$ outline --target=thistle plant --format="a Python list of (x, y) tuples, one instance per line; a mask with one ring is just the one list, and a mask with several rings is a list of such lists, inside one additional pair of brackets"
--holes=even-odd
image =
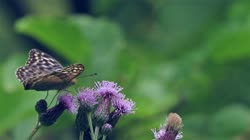
[(182, 120), (180, 116), (178, 114), (174, 113), (170, 113), (167, 118), (165, 124), (161, 125), (160, 129), (158, 131), (155, 129), (152, 130), (155, 138), (155, 140), (178, 140), (182, 138), (183, 136), (182, 137), (182, 132), (180, 132), (180, 131), (182, 127)]
[(49, 126), (53, 125), (62, 114), (65, 110), (67, 110), (72, 113), (75, 113), (77, 107), (74, 101), (74, 97), (72, 95), (68, 94), (63, 94), (65, 95), (60, 95), (58, 98), (58, 103), (54, 106), (50, 108), (47, 107), (47, 103), (46, 100), (43, 99), (38, 101), (36, 104), (35, 108), (38, 114), (38, 120), (36, 126), (32, 132), (27, 139), (30, 140), (31, 140), (35, 133), (43, 126)]
[[(47, 127), (53, 125), (59, 118), (65, 110), (75, 115), (75, 125), (79, 133), (79, 140), (84, 140), (84, 134), (89, 134), (92, 140), (105, 140), (107, 136), (111, 134), (116, 125), (122, 117), (131, 114), (135, 114), (135, 103), (131, 99), (125, 98), (125, 96), (122, 92), (123, 88), (113, 82), (107, 81), (103, 81), (101, 82), (96, 82), (94, 87), (90, 88), (80, 88), (75, 96), (70, 93), (65, 93), (58, 96), (58, 103), (52, 107), (48, 108), (46, 100), (43, 99), (38, 101), (35, 107), (38, 114), (38, 122), (35, 128), (29, 137), (28, 140), (32, 138), (39, 128), (43, 126)], [(170, 113), (167, 118), (165, 124), (161, 125), (160, 130), (153, 129), (152, 131), (154, 135), (154, 140), (178, 140), (182, 138), (182, 134), (181, 130), (182, 126), (182, 119), (178, 114), (174, 113)]]
[(80, 133), (79, 136), (79, 140), (83, 140), (85, 134), (90, 134), (92, 140), (96, 140), (100, 139), (105, 140), (108, 135), (110, 135), (115, 126), (121, 117), (127, 115), (135, 113), (135, 103), (130, 99), (125, 98), (125, 95), (121, 93), (123, 88), (117, 85), (118, 84), (113, 82), (107, 81), (100, 82), (96, 82), (94, 88), (83, 88), (79, 89), (76, 96), (70, 93), (65, 93), (58, 96), (58, 103), (49, 109), (47, 103), (44, 99), (38, 101), (35, 107), (38, 114), (38, 121), (36, 127), (28, 138), (28, 140), (32, 139), (34, 135), (40, 127), (45, 126), (47, 127), (53, 125), (59, 118), (66, 109), (72, 114), (76, 114), (75, 123), (76, 127)]

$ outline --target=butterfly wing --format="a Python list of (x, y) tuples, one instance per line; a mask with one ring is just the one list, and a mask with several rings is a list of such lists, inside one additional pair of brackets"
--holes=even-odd
[(60, 78), (64, 80), (66, 82), (68, 82), (72, 80), (81, 74), (84, 70), (84, 66), (81, 64), (74, 64), (69, 66), (68, 66), (61, 70), (56, 71), (52, 73), (51, 74), (51, 75), (55, 75)]
[(39, 75), (43, 75), (44, 73), (39, 70), (32, 67), (24, 66), (19, 68), (18, 68), (16, 72), (16, 76), (19, 81), (23, 83), (24, 82), (31, 78)]
[(81, 74), (84, 69), (84, 66), (81, 64), (76, 64), (66, 67), (62, 70), (58, 70), (48, 74), (37, 77), (32, 78), (27, 82), (24, 83), (24, 86), (26, 90), (30, 89), (34, 89), (39, 91), (48, 90), (61, 90), (67, 88), (67, 87), (72, 85), (75, 84), (73, 80), (75, 78), (79, 75)]
[(30, 50), (28, 59), (26, 62), (25, 66), (18, 68), (16, 72), (16, 75), (20, 82), (22, 82), (22, 83), (29, 80), (29, 79), (33, 77), (37, 77), (49, 74), (57, 70), (59, 70), (63, 69), (63, 67), (59, 62), (49, 55), (41, 51), (36, 49), (31, 49), (33, 50)]
[(29, 53), (29, 57), (27, 61), (26, 62), (25, 66), (34, 67), (32, 68), (37, 69), (44, 73), (48, 73), (58, 70), (63, 69), (63, 66), (55, 59), (49, 55), (41, 51), (36, 49), (31, 49)]
[(26, 66), (21, 67), (16, 71), (16, 75), (20, 82), (22, 82), (26, 90), (30, 89), (39, 90), (51, 90), (56, 89), (58, 90), (63, 89), (69, 86), (74, 84), (74, 79), (84, 70), (84, 66), (81, 64), (75, 64), (64, 68), (59, 62), (49, 55), (41, 51), (36, 49), (32, 49), (29, 53), (29, 57), (25, 65)]

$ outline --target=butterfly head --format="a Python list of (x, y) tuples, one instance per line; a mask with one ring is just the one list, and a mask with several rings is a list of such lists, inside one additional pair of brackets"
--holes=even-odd
[(77, 79), (73, 79), (73, 81), (72, 79), (69, 85), (69, 86), (74, 85), (79, 81)]
[(71, 73), (71, 76), (75, 77), (70, 81), (70, 82), (68, 86), (69, 86), (73, 85), (77, 83), (77, 81), (76, 77), (80, 75), (84, 70), (84, 66), (81, 64), (74, 64), (72, 65), (71, 65), (65, 68), (64, 70), (68, 72), (69, 73)]

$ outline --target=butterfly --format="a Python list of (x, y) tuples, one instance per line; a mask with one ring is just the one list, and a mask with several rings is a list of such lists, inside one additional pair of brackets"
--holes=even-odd
[(76, 77), (78, 77), (84, 70), (84, 66), (81, 64), (75, 64), (64, 67), (55, 59), (49, 55), (37, 49), (31, 49), (29, 53), (29, 56), (27, 61), (26, 62), (25, 66), (19, 67), (16, 72), (16, 76), (19, 81), (23, 84), (25, 90), (35, 90), (39, 91), (58, 90), (63, 90), (76, 83)]

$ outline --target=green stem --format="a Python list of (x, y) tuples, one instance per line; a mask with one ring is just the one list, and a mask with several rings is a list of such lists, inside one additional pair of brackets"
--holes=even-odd
[(91, 112), (90, 112), (86, 114), (88, 115), (87, 116), (90, 129), (91, 133), (91, 139), (94, 140), (95, 140), (94, 130), (93, 129), (92, 119), (91, 115), (92, 117)]
[(106, 135), (103, 135), (102, 140), (106, 140)]
[(79, 140), (83, 140), (84, 136), (84, 131), (80, 131)]
[(31, 133), (27, 139), (27, 140), (31, 140), (36, 133), (42, 125), (41, 125), (38, 123)]
[(95, 128), (95, 139), (98, 140), (99, 128), (97, 125)]

